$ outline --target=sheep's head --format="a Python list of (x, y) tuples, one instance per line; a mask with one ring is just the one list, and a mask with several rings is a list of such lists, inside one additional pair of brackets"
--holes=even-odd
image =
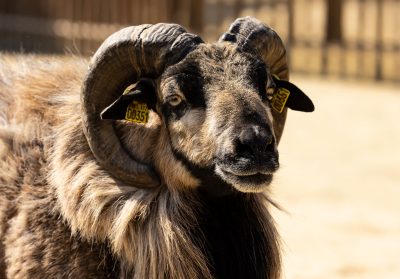
[[(239, 50), (233, 45), (229, 44), (201, 45), (186, 57), (182, 62), (168, 68), (162, 77), (160, 86), (161, 92), (159, 110), (169, 132), (171, 143), (175, 156), (182, 161), (194, 172), (197, 167), (214, 170), (216, 174), (229, 184), (241, 191), (256, 191), (260, 190), (271, 181), (272, 175), (278, 168), (278, 155), (275, 136), (272, 127), (273, 120), (266, 91), (268, 81), (266, 64), (253, 56)], [(202, 181), (211, 174), (205, 173), (196, 176)]]
[[(234, 188), (242, 192), (260, 192), (271, 182), (273, 173), (279, 168), (277, 145), (282, 133), (286, 115), (286, 108), (279, 112), (273, 110), (272, 103), (280, 87), (291, 87), (292, 94), (291, 99), (286, 102), (288, 107), (305, 111), (313, 109), (311, 101), (297, 88), (284, 80), (288, 78), (285, 50), (281, 41), (277, 34), (254, 18), (238, 19), (216, 44), (204, 44), (199, 37), (185, 32), (178, 25), (159, 25), (160, 32), (156, 28), (147, 26), (140, 31), (130, 29), (128, 41), (134, 40), (133, 49), (125, 55), (132, 69), (115, 67), (110, 61), (108, 66), (114, 69), (115, 76), (122, 71), (132, 71), (131, 75), (116, 81), (114, 86), (121, 93), (128, 83), (137, 82), (111, 103), (108, 97), (98, 106), (92, 106), (92, 115), (87, 113), (91, 101), (84, 95), (86, 124), (93, 117), (99, 127), (86, 126), (86, 133), (93, 152), (100, 162), (115, 175), (135, 185), (149, 185), (157, 181), (150, 168), (127, 155), (120, 143), (111, 141), (103, 135), (110, 132), (109, 122), (103, 123), (98, 121), (99, 108), (103, 109), (102, 119), (124, 119), (131, 104), (144, 105), (155, 112), (163, 124), (158, 128), (165, 131), (158, 134), (167, 137), (162, 144), (157, 147), (170, 149), (170, 154), (176, 162), (167, 175), (174, 175), (174, 168), (183, 168), (194, 179), (185, 186), (204, 186), (213, 192), (223, 192)], [(164, 38), (159, 44), (159, 48), (138, 46), (138, 42), (143, 43), (144, 39), (157, 38), (157, 35)], [(108, 51), (115, 43), (111, 37), (104, 48)], [(154, 162), (153, 166), (160, 172), (162, 162)], [(85, 87), (93, 87), (90, 74)], [(147, 114), (142, 112), (139, 121), (147, 119)], [(93, 60), (96, 67), (106, 62)], [(126, 167), (132, 160), (134, 166)], [(84, 92), (93, 92), (84, 87)], [(147, 38), (142, 35), (148, 30)], [(219, 190), (209, 189), (211, 185)], [(119, 157), (114, 159), (114, 151)], [(139, 38), (133, 35), (139, 32)], [(162, 161), (166, 158), (155, 158)], [(104, 59), (104, 52), (100, 58)], [(119, 52), (114, 50), (113, 55)]]

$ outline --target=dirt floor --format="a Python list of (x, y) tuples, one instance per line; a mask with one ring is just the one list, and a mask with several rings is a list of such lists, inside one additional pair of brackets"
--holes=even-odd
[(296, 76), (291, 79), (312, 98), (317, 110), (310, 114), (290, 112), (284, 134), (280, 144), (281, 170), (276, 176), (272, 189), (274, 199), (289, 212), (274, 211), (283, 242), (284, 278), (291, 279), (369, 278), (396, 279), (400, 278), (400, 86), (368, 82), (357, 82), (315, 79)]

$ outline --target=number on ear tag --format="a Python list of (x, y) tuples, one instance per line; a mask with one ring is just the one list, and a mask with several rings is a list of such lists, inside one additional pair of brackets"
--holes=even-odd
[(285, 88), (278, 88), (275, 93), (271, 102), (271, 105), (273, 109), (280, 113), (282, 113), (282, 112), (289, 97), (290, 93), (290, 91)]
[(147, 123), (148, 121), (149, 114), (149, 110), (146, 103), (142, 103), (135, 101), (133, 101), (127, 108), (125, 116), (125, 119), (132, 122), (139, 123)]

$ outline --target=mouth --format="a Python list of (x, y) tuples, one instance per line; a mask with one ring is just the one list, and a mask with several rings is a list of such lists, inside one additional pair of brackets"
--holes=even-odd
[(226, 182), (231, 185), (237, 190), (241, 192), (261, 192), (265, 190), (267, 186), (269, 186), (272, 181), (273, 177), (273, 171), (261, 171), (243, 172), (239, 172), (233, 171), (229, 168), (225, 168), (217, 164), (215, 170), (218, 175)]

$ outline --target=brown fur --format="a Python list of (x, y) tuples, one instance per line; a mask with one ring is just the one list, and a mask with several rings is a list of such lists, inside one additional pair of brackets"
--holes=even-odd
[[(213, 273), (203, 244), (205, 240), (202, 232), (197, 229), (204, 204), (195, 189), (198, 181), (188, 173), (184, 166), (173, 157), (168, 137), (159, 117), (154, 114), (145, 129), (139, 125), (131, 127), (121, 123), (116, 127), (123, 143), (129, 148), (136, 146), (135, 156), (146, 163), (158, 158), (156, 168), (163, 176), (163, 185), (155, 189), (139, 189), (118, 181), (101, 168), (91, 153), (81, 127), (79, 90), (87, 69), (87, 62), (80, 59), (21, 57), (7, 57), (0, 57), (0, 278), (131, 278), (213, 278)], [(280, 267), (277, 234), (267, 208), (264, 193), (248, 195), (248, 205), (268, 242), (270, 261), (269, 271), (264, 278), (279, 278)], [(146, 142), (154, 143), (138, 148), (136, 140), (139, 133)]]

